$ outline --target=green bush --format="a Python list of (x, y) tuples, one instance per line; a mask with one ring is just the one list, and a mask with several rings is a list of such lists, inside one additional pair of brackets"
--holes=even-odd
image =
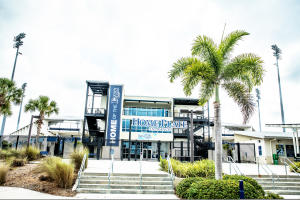
[(55, 157), (48, 157), (40, 164), (39, 169), (40, 172), (45, 172), (49, 178), (55, 181), (59, 187), (66, 188), (68, 188), (72, 186), (74, 175), (74, 167), (72, 164), (64, 163), (61, 158)]
[(279, 195), (275, 193), (270, 192), (266, 192), (268, 193), (264, 196), (264, 199), (285, 199)]
[(79, 170), (81, 166), (82, 161), (85, 154), (87, 155), (85, 163), (85, 168), (87, 167), (88, 161), (88, 153), (89, 155), (88, 149), (84, 148), (83, 150), (79, 151), (77, 150), (72, 153), (70, 157), (71, 157), (72, 161), (72, 162), (75, 166), (75, 169)]
[(294, 162), (294, 165), (290, 165), (290, 170), (291, 172), (295, 172), (300, 173), (300, 162)]
[(11, 149), (8, 149), (4, 150), (0, 150), (0, 159), (5, 159), (3, 160), (10, 158), (10, 157), (23, 158), (25, 157), (24, 153), (20, 150)]
[(0, 185), (3, 185), (6, 181), (6, 179), (9, 168), (7, 165), (0, 165)]
[(187, 199), (188, 198), (187, 191), (190, 188), (191, 184), (192, 184), (198, 181), (203, 181), (203, 178), (199, 177), (188, 177), (190, 178), (186, 178), (181, 181), (180, 182), (176, 187), (176, 194), (181, 198)]
[(225, 180), (237, 180), (235, 181), (244, 180), (242, 181), (247, 182), (251, 184), (259, 194), (263, 197), (265, 194), (265, 193), (262, 187), (258, 183), (256, 180), (250, 177), (238, 175), (224, 175), (223, 178)]
[(27, 158), (28, 161), (38, 160), (36, 159), (40, 158), (40, 150), (38, 148), (31, 146), (27, 147), (29, 148), (25, 148), (22, 150), (24, 154)]
[(23, 166), (27, 163), (27, 159), (25, 158), (16, 158), (12, 159), (12, 160), (10, 164), (11, 167), (18, 167)]
[[(186, 190), (186, 194), (188, 199), (239, 199), (239, 185), (238, 181), (234, 180), (221, 180), (208, 179), (201, 181), (197, 181), (191, 184), (190, 188)], [(250, 183), (246, 182), (244, 182), (244, 186), (245, 196), (246, 199), (256, 199), (261, 197), (260, 195)]]
[[(211, 160), (205, 160), (197, 161), (193, 163), (188, 163), (190, 162), (184, 163), (174, 159), (171, 159), (171, 162), (174, 174), (178, 177), (213, 177), (215, 172), (214, 162)], [(168, 163), (166, 159), (160, 159), (160, 165), (162, 170), (164, 171), (168, 171)]]

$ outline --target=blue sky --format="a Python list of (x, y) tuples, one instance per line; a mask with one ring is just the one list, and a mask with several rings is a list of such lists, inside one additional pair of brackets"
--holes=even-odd
[[(104, 80), (125, 85), (125, 94), (130, 95), (167, 96), (184, 96), (181, 85), (179, 80), (172, 84), (168, 81), (168, 72), (175, 61), (181, 57), (190, 55), (191, 44), (197, 35), (207, 35), (213, 38), (216, 42), (220, 41), (224, 25), (226, 23), (225, 34), (237, 29), (247, 30), (251, 35), (244, 39), (235, 50), (233, 56), (242, 53), (253, 52), (261, 56), (265, 63), (266, 75), (261, 90), (261, 109), (262, 123), (277, 123), (281, 121), (280, 115), (279, 98), (276, 69), (274, 65), (275, 61), (270, 46), (276, 43), (283, 51), (280, 68), (286, 122), (299, 122), (297, 114), (300, 109), (297, 91), (300, 91), (299, 80), (300, 74), (298, 57), (300, 50), (300, 19), (300, 2), (295, 0), (275, 1), (258, 0), (252, 1), (225, 0), (221, 1), (184, 1), (170, 0), (160, 1), (156, 0), (148, 1), (129, 0), (123, 1), (109, 0), (105, 1), (53, 0), (44, 1), (32, 0), (0, 0), (0, 77), (10, 77), (12, 70), (15, 53), (13, 47), (13, 36), (24, 31), (27, 35), (20, 50), (23, 54), (18, 60), (15, 77), (16, 83), (20, 86), (25, 82), (29, 83), (26, 91), (25, 104), (31, 98), (35, 98), (41, 95), (47, 95), (52, 99), (56, 100), (60, 108), (60, 116), (72, 116), (83, 117), (85, 89), (85, 80)], [(243, 123), (238, 106), (221, 90), (222, 110), (222, 121), (229, 123)], [(8, 118), (5, 133), (15, 130), (18, 112), (18, 106), (13, 109), (14, 115)], [(30, 123), (30, 113), (23, 114), (21, 120), (21, 126)], [(258, 124), (256, 112), (249, 123), (257, 128)], [(197, 97), (197, 89), (191, 97)]]

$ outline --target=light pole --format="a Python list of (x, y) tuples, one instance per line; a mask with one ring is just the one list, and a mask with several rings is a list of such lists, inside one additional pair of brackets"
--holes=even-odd
[(258, 88), (256, 88), (256, 94), (257, 98), (258, 108), (259, 122), (259, 130), (261, 133), (261, 124), (260, 109), (260, 103), (259, 105), (260, 97), (260, 92)]
[[(22, 39), (25, 38), (26, 33), (20, 33), (20, 34), (14, 37), (14, 42), (15, 42), (13, 47), (16, 48), (17, 48), (14, 64), (11, 78), (11, 81), (13, 81), (15, 72), (16, 65), (17, 59), (19, 54), (21, 54), (19, 51), (19, 47), (23, 45), (23, 43)], [(3, 117), (1, 129), (0, 134), (0, 148), (2, 145), (2, 141), (1, 136), (3, 135), (5, 127), (6, 119), (6, 115), (3, 116)]]
[(22, 105), (25, 92), (25, 89), (27, 85), (27, 83), (23, 83), (22, 87), (23, 93), (21, 102), (20, 106), (18, 119), (17, 123), (17, 127), (16, 130), (20, 129), (19, 128), (19, 124), (22, 110)]
[[(280, 77), (278, 62), (279, 58), (280, 58), (281, 50), (276, 44), (271, 46), (274, 52), (273, 51), (273, 56), (277, 57), (276, 58), (276, 63), (278, 75), (278, 80), (279, 90), (280, 98), (281, 114), (282, 124), (285, 124), (284, 113), (282, 98), (281, 88)], [(283, 128), (283, 132), (285, 132), (285, 128)]]

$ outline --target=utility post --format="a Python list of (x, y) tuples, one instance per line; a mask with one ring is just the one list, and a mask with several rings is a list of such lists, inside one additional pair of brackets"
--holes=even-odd
[(259, 122), (259, 131), (261, 132), (262, 131), (261, 128), (261, 124), (260, 109), (260, 103), (259, 105), (260, 97), (260, 92), (258, 88), (256, 88), (257, 103), (258, 107)]
[(191, 151), (190, 156), (191, 154), (190, 162), (194, 162), (194, 137), (193, 122), (193, 110), (191, 110), (190, 113), (190, 127), (191, 125), (190, 130), (190, 136), (191, 148), (190, 146), (191, 150), (189, 151)]
[(25, 92), (25, 89), (27, 85), (27, 83), (23, 83), (22, 88), (23, 92), (20, 106), (18, 119), (17, 123), (17, 127), (16, 130), (20, 129), (19, 128), (20, 119), (22, 110), (22, 105)]
[[(279, 49), (276, 44), (271, 46), (274, 51), (273, 54), (274, 57), (276, 57), (276, 63), (278, 75), (278, 82), (279, 88), (280, 100), (281, 114), (282, 124), (285, 124), (284, 113), (282, 98), (281, 88), (280, 77), (278, 62), (278, 61), (280, 57), (281, 51), (280, 47)], [(283, 128), (283, 132), (285, 132), (285, 128)]]
[[(14, 79), (14, 77), (16, 65), (17, 59), (19, 54), (22, 54), (19, 51), (19, 47), (23, 45), (23, 43), (22, 39), (25, 38), (26, 34), (24, 33), (20, 33), (20, 34), (14, 37), (14, 42), (15, 42), (13, 47), (16, 48), (17, 48), (14, 64), (12, 73), (11, 80), (12, 82)], [(1, 138), (4, 133), (5, 126), (6, 122), (6, 115), (3, 116), (2, 124), (0, 132), (0, 148), (2, 148), (2, 138)]]

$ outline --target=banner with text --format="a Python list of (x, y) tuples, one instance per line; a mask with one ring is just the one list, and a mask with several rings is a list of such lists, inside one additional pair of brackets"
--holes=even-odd
[(107, 141), (106, 145), (109, 146), (119, 146), (120, 130), (121, 118), (122, 100), (122, 96), (123, 86), (121, 85), (110, 85), (109, 93), (107, 123), (107, 133), (106, 137)]

